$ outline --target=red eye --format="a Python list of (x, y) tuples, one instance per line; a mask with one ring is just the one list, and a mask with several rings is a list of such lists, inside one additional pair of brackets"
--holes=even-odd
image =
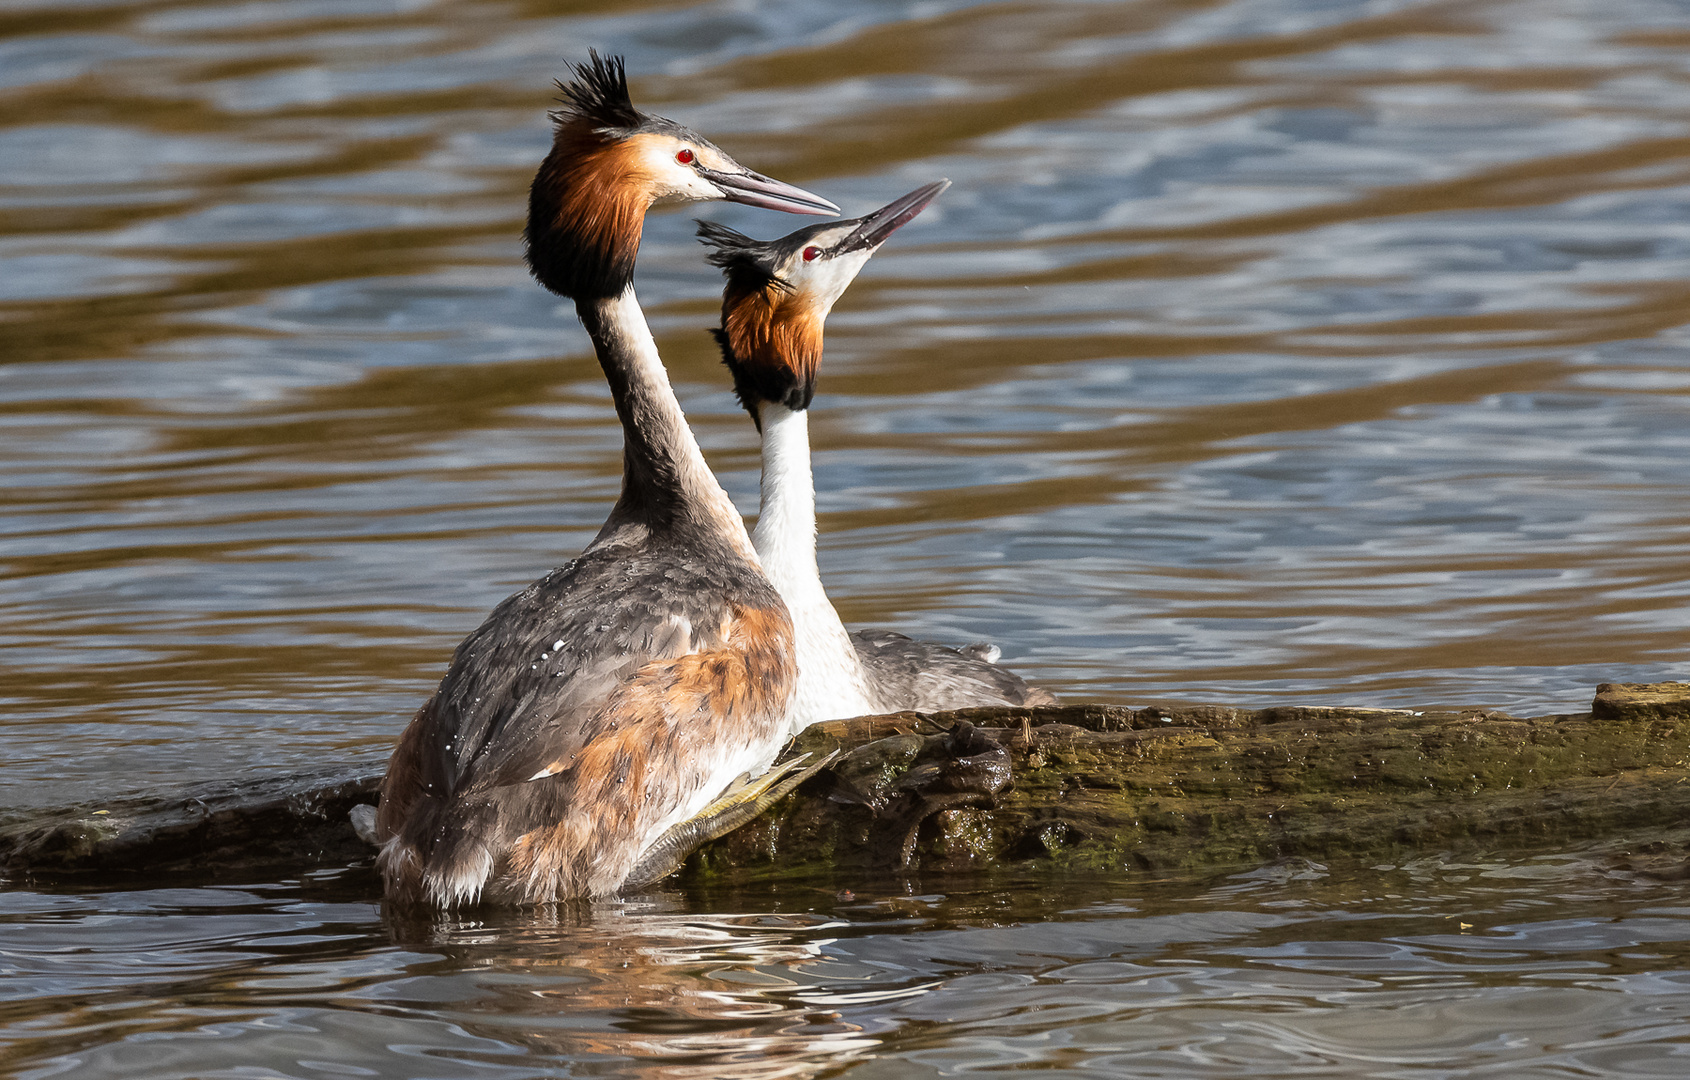
[(802, 257), (805, 262), (809, 262), (813, 261), (822, 255), (822, 249), (812, 246), (804, 249), (802, 253)]
[(676, 155), (677, 162), (684, 165), (689, 165), (693, 163), (695, 159), (695, 153), (690, 149), (681, 149)]

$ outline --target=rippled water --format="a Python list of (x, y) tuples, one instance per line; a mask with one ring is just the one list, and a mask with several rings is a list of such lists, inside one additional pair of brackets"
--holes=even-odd
[(1102, 1078), (1279, 1077), (1683, 1077), (1690, 1065), (1690, 891), (1603, 874), (1583, 859), (1424, 861), (1335, 876), (1304, 863), (1209, 882), (1068, 882), (1054, 901), (1042, 880), (973, 881), (950, 892), (872, 897), (798, 887), (764, 898), (663, 898), (554, 915), (421, 926), (384, 923), (374, 905), (338, 897), (331, 883), (60, 895), (0, 893), (4, 938), (9, 1075), (144, 1080), (185, 1077), (394, 1078), (641, 1076), (719, 1080), (823, 1075), (869, 1080), (1026, 1072)]
[[(637, 101), (706, 131), (743, 161), (863, 211), (938, 175), (956, 185), (873, 261), (833, 315), (815, 416), (824, 575), (846, 619), (953, 641), (996, 639), (1014, 666), (1070, 698), (1581, 708), (1596, 681), (1682, 677), (1690, 630), (1690, 10), (1666, 2), (934, 2), (506, 3), (24, 1), (0, 9), (0, 807), (56, 804), (174, 781), (379, 761), (463, 634), (499, 599), (580, 549), (615, 496), (620, 438), (596, 364), (570, 310), (526, 278), (517, 246), (526, 184), (548, 141), (549, 81), (590, 46), (628, 54)], [(721, 1052), (758, 1076), (750, 1039), (799, 1072), (876, 1047), (897, 1062), (853, 1065), (851, 1076), (921, 1076), (1015, 1066), (1119, 1074), (1680, 1075), (1682, 901), (1503, 882), (1494, 893), (1320, 893), (1294, 910), (1197, 899), (1095, 912), (1082, 889), (1055, 922), (991, 929), (991, 892), (888, 910), (783, 894), (768, 919), (680, 899), (572, 927), (457, 927), (395, 947), (367, 903), (321, 901), (309, 886), (77, 895), (3, 894), (16, 1060), (66, 1075), (234, 1075), (250, 1059), (286, 1075), (585, 1075), (650, 1056), (678, 1075), (723, 1075), (692, 1055)], [(744, 509), (755, 509), (755, 440), (705, 336), (719, 294), (682, 213), (650, 221), (639, 291), (708, 455)], [(768, 237), (798, 221), (715, 205), (698, 212)], [(1444, 931), (1470, 901), (1495, 915), (1459, 941)], [(114, 974), (157, 989), (151, 1004), (106, 996)]]

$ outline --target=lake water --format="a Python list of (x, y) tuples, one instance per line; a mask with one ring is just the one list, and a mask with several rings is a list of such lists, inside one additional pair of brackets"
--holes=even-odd
[(671, 895), (595, 908), (414, 925), (385, 922), (365, 891), (331, 881), (77, 894), (0, 893), (8, 1076), (125, 1080), (382, 1077), (394, 1080), (614, 1076), (713, 1079), (830, 1076), (877, 1080), (1013, 1073), (1118, 1078), (1678, 1078), (1690, 1073), (1690, 890), (1609, 874), (1587, 859), (1477, 857), (1328, 873), (1316, 864), (1280, 866), (1210, 882), (991, 880), (957, 883), (947, 892), (857, 894), (791, 886), (761, 897)]
[[(590, 47), (627, 54), (637, 103), (699, 128), (748, 165), (817, 190), (857, 214), (940, 175), (955, 186), (875, 257), (831, 317), (815, 415), (823, 574), (845, 619), (955, 643), (991, 638), (1015, 668), (1070, 700), (1488, 706), (1525, 714), (1585, 708), (1595, 683), (1684, 677), (1690, 627), (1690, 7), (1671, 2), (808, 2), (5, 2), (0, 23), (0, 814), (209, 779), (378, 764), (462, 637), (496, 601), (580, 550), (616, 495), (621, 443), (601, 375), (570, 309), (526, 277), (517, 239), (557, 75)], [(1578, 861), (1493, 852), (1479, 860), (1211, 881), (916, 882), (725, 897), (680, 894), (553, 918), (411, 928), (383, 924), (365, 876), (206, 888), (0, 892), (1, 1071), (23, 1076), (932, 1076), (1013, 1069), (1107, 1076), (1686, 1076), (1686, 886), (1621, 880)], [(636, 281), (705, 452), (743, 509), (755, 510), (756, 442), (709, 341), (720, 283), (691, 237), (694, 213), (769, 238), (804, 221), (719, 203), (651, 218)]]

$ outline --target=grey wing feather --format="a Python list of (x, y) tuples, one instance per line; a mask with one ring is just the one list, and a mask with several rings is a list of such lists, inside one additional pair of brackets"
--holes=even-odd
[(1001, 650), (996, 644), (988, 642), (978, 642), (960, 647), (957, 651), (965, 657), (991, 664), (996, 664), (1001, 657)]
[(441, 776), (447, 793), (471, 784), (480, 786), (521, 783), (547, 763), (577, 751), (593, 735), (581, 723), (589, 711), (644, 664), (718, 646), (729, 597), (754, 600), (767, 591), (769, 604), (780, 603), (767, 586), (734, 557), (704, 549), (673, 551), (609, 544), (592, 549), (501, 603), (458, 648), (430, 706), (445, 738), (439, 740)]
[(981, 651), (989, 648), (995, 660), (996, 647), (973, 645), (957, 650), (933, 643), (914, 640), (900, 633), (882, 630), (853, 631), (850, 637), (872, 686), (892, 708), (929, 711), (996, 705), (1032, 706), (1057, 704), (1053, 695), (1041, 688), (1030, 686), (1016, 674), (981, 657)]
[[(472, 901), (485, 887), (514, 902), (533, 902), (560, 887), (587, 894), (604, 891), (620, 880), (613, 860), (638, 854), (621, 843), (649, 817), (660, 817), (686, 796), (689, 777), (660, 773), (617, 819), (592, 833), (583, 849), (564, 852), (545, 876), (502, 878), (497, 865), (529, 831), (564, 821), (573, 806), (573, 773), (559, 768), (602, 738), (614, 737), (620, 716), (602, 707), (647, 665), (721, 647), (737, 610), (762, 607), (786, 614), (777, 594), (745, 558), (696, 536), (668, 544), (634, 535), (626, 542), (602, 538), (576, 560), (505, 600), (459, 647), (438, 689), (402, 737), (385, 780), (377, 830), (390, 807), (391, 838), (379, 859), (391, 896), (449, 904)], [(771, 709), (744, 721), (779, 729), (785, 713)]]

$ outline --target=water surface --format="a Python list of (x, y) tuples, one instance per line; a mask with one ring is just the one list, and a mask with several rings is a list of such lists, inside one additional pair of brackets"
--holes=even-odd
[(1110, 1078), (1195, 1077), (1676, 1077), (1690, 1064), (1690, 897), (1682, 884), (1649, 883), (1582, 857), (1424, 859), (1338, 874), (1303, 861), (1213, 880), (1066, 881), (1014, 878), (953, 882), (951, 892), (859, 893), (793, 884), (766, 896), (669, 895), (533, 915), (512, 914), (423, 925), (386, 921), (353, 883), (331, 881), (64, 895), (1, 893), (9, 1048), (0, 1059), (17, 1077), (146, 1080), (182, 1077), (421, 1078), (616, 1076), (695, 1078), (849, 1077), (854, 1080), (1024, 1073)]
[[(496, 601), (580, 550), (615, 498), (621, 445), (602, 378), (570, 310), (528, 280), (518, 254), (526, 185), (548, 142), (549, 81), (591, 46), (628, 55), (638, 102), (701, 129), (751, 166), (811, 187), (858, 214), (939, 175), (955, 185), (876, 257), (833, 314), (815, 414), (823, 574), (845, 618), (956, 643), (991, 638), (1014, 667), (1070, 699), (1491, 706), (1527, 713), (1581, 709), (1598, 681), (1683, 677), (1690, 634), (1690, 11), (1669, 2), (959, 2), (494, 3), (490, 2), (22, 2), (0, 13), (0, 813), (192, 780), (378, 764), (462, 637)], [(297, 883), (173, 893), (0, 894), (16, 924), (14, 1046), (29, 1075), (487, 1075), (591, 1074), (637, 1058), (721, 1076), (689, 1055), (728, 1015), (800, 1072), (846, 1061), (853, 1076), (922, 1076), (1010, 1066), (1133, 1074), (1680, 1075), (1681, 971), (1677, 898), (1574, 898), (1505, 878), (1488, 933), (1533, 959), (1494, 971), (1431, 929), (1466, 902), (1366, 885), (1368, 918), (1327, 896), (1312, 924), (1267, 908), (1215, 939), (1272, 957), (1127, 950), (1134, 934), (1180, 923), (1129, 917), (1096, 956), (1065, 943), (1033, 963), (1039, 922), (988, 936), (971, 893), (949, 931), (795, 892), (749, 908), (679, 896), (577, 926), (444, 930), (439, 947), (394, 940), (356, 886), (332, 903)], [(706, 336), (720, 293), (683, 213), (650, 220), (638, 290), (708, 456), (743, 509), (755, 510), (756, 443)], [(779, 970), (844, 964), (886, 1003), (807, 1004), (807, 974), (772, 996), (735, 997), (714, 980), (719, 946), (757, 972), (764, 940)], [(636, 993), (609, 978), (606, 956), (700, 948), (705, 959)], [(817, 942), (861, 938), (895, 959), (913, 936), (944, 945), (898, 978)], [(1091, 893), (1038, 884), (1058, 899), (1057, 939), (1092, 925)], [(802, 222), (718, 204), (696, 211), (764, 237)], [(161, 990), (150, 1003), (102, 997), (114, 973)], [(1611, 949), (1581, 920), (1619, 912)]]
[[(517, 247), (526, 185), (548, 142), (549, 81), (590, 44), (628, 54), (639, 101), (709, 132), (739, 157), (862, 211), (937, 175), (956, 185), (873, 261), (832, 317), (815, 418), (824, 574), (846, 619), (951, 641), (996, 640), (1014, 666), (1069, 697), (1485, 705), (1532, 713), (1580, 708), (1596, 681), (1681, 674), (1686, 647), (1690, 373), (1681, 341), (1690, 267), (1689, 16), (1677, 5), (1262, 3), (592, 4), (572, 15), (514, 4), (13, 4), (0, 24), (0, 259), (0, 447), (9, 480), (0, 496), (8, 803), (61, 797), (76, 783), (120, 784), (356, 757), (376, 762), (463, 634), (499, 599), (581, 548), (615, 496), (620, 434), (573, 312), (526, 277)], [(706, 335), (720, 292), (682, 213), (652, 219), (638, 277), (642, 298), (710, 458), (746, 512), (755, 512), (756, 445)], [(767, 237), (802, 223), (784, 215), (714, 204), (699, 211)]]

